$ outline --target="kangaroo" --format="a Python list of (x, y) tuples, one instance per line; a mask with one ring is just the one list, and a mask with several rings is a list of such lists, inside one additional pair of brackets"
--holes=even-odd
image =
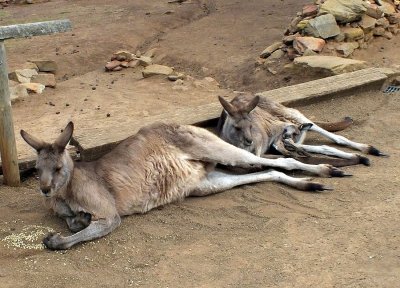
[(120, 225), (122, 216), (146, 212), (156, 207), (180, 200), (188, 196), (204, 196), (223, 191), (239, 185), (265, 181), (276, 181), (301, 190), (314, 191), (330, 190), (331, 188), (311, 181), (307, 178), (294, 178), (278, 171), (270, 170), (244, 174), (234, 174), (223, 169), (215, 169), (216, 164), (246, 168), (257, 166), (279, 168), (288, 170), (299, 169), (324, 177), (338, 177), (347, 176), (344, 172), (330, 165), (311, 165), (302, 163), (290, 158), (280, 159), (265, 159), (227, 143), (207, 130), (189, 125), (158, 123), (141, 128), (138, 133), (124, 140), (111, 151), (97, 160), (90, 162), (74, 162), (65, 148), (72, 136), (74, 126), (71, 121), (53, 143), (47, 143), (21, 130), (21, 135), (26, 142), (37, 151), (36, 167), (38, 172), (41, 192), (47, 205), (59, 216), (65, 219), (70, 230), (75, 233), (69, 236), (62, 236), (58, 234), (50, 234), (42, 241), (48, 249), (67, 249), (78, 243), (102, 237), (112, 231)]
[(369, 165), (369, 158), (357, 154), (344, 152), (340, 150), (326, 145), (318, 146), (308, 145), (302, 144), (305, 138), (307, 131), (314, 131), (331, 140), (340, 145), (346, 146), (372, 155), (381, 156), (385, 155), (373, 146), (352, 141), (342, 136), (335, 134), (324, 129), (319, 125), (326, 126), (331, 130), (336, 131), (349, 125), (352, 121), (348, 118), (339, 123), (338, 127), (324, 123), (313, 122), (296, 109), (286, 107), (269, 99), (263, 97), (246, 94), (239, 94), (230, 102), (219, 96), (219, 100), (224, 109), (220, 118), (218, 126), (219, 134), (222, 139), (233, 145), (253, 153), (258, 156), (268, 152), (273, 147), (284, 155), (293, 156), (290, 152), (290, 147), (295, 151), (305, 154), (310, 153), (315, 153), (337, 157), (349, 160), (344, 165), (341, 161), (341, 166), (359, 164)]

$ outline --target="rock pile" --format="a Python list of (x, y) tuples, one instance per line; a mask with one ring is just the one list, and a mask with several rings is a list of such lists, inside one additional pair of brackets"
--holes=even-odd
[(110, 72), (115, 71), (119, 71), (128, 68), (144, 67), (142, 73), (143, 78), (147, 78), (156, 75), (162, 75), (166, 76), (171, 81), (183, 80), (185, 77), (184, 73), (175, 72), (173, 68), (168, 66), (156, 64), (153, 63), (153, 58), (155, 54), (156, 49), (155, 48), (148, 51), (142, 55), (140, 51), (138, 51), (134, 54), (124, 50), (118, 51), (113, 54), (109, 62), (105, 66), (105, 71)]
[(56, 80), (54, 74), (57, 70), (57, 66), (55, 62), (50, 60), (28, 60), (21, 68), (9, 73), (8, 76), (9, 80), (10, 94), (11, 101), (14, 102), (18, 99), (22, 98), (27, 96), (29, 91), (30, 92), (41, 94), (46, 87), (56, 88)]
[(349, 57), (356, 49), (360, 48), (365, 49), (372, 40), (376, 37), (383, 37), (390, 39), (400, 31), (400, 0), (393, 0), (316, 0), (315, 3), (306, 5), (303, 8), (290, 23), (284, 34), (282, 41), (274, 43), (265, 49), (260, 55), (262, 62), (267, 62), (277, 57), (281, 57), (286, 54), (291, 61), (300, 56), (310, 56), (319, 54), (344, 57)]
[(6, 7), (10, 4), (12, 3), (15, 4), (33, 4), (46, 2), (50, 2), (52, 0), (0, 0), (0, 8), (2, 8)]

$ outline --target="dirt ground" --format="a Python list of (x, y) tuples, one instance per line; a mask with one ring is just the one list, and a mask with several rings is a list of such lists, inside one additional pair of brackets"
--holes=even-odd
[[(371, 157), (372, 165), (345, 168), (353, 177), (341, 179), (316, 179), (335, 188), (333, 192), (316, 194), (300, 192), (278, 184), (266, 183), (241, 187), (211, 197), (193, 198), (152, 211), (148, 214), (126, 217), (120, 227), (107, 237), (60, 252), (44, 251), (39, 242), (48, 231), (67, 233), (66, 225), (43, 208), (36, 178), (28, 178), (19, 189), (0, 186), (0, 287), (278, 287), (397, 287), (400, 270), (399, 223), (400, 199), (398, 195), (399, 145), (395, 138), (399, 133), (399, 94), (388, 95), (375, 91), (327, 101), (301, 108), (311, 118), (333, 120), (349, 114), (356, 120), (354, 126), (340, 133), (358, 141), (373, 144), (390, 154), (389, 158)], [(118, 105), (131, 91), (136, 91), (132, 113), (154, 113), (147, 94), (162, 93), (161, 86), (171, 94), (160, 110), (172, 109), (189, 99), (193, 105), (209, 101), (211, 96), (226, 90), (260, 91), (313, 79), (280, 71), (276, 76), (255, 68), (254, 63), (260, 51), (280, 37), (288, 22), (306, 1), (285, 0), (261, 1), (191, 1), (185, 5), (169, 4), (165, 1), (93, 1), (54, 1), (46, 3), (22, 6), (12, 6), (0, 11), (0, 25), (66, 18), (72, 19), (74, 30), (68, 33), (6, 42), (10, 71), (32, 58), (49, 58), (57, 61), (59, 68), (57, 73), (58, 87), (34, 98), (16, 104), (13, 108), (17, 129), (30, 125), (40, 136), (51, 138), (70, 118), (83, 125), (99, 113), (106, 113), (103, 107), (118, 111)], [(101, 68), (115, 50), (145, 51), (154, 47), (159, 48), (156, 57), (158, 63), (170, 65), (198, 79), (210, 75), (222, 85), (219, 92), (214, 86), (200, 87), (196, 96), (191, 89), (186, 97), (158, 79), (139, 81), (134, 73), (127, 72), (104, 74)], [(368, 60), (375, 66), (399, 66), (398, 48), (400, 39), (398, 35), (390, 41), (379, 39), (366, 50), (357, 51), (354, 58)], [(44, 103), (58, 100), (55, 108)], [(101, 112), (93, 108), (101, 104)], [(53, 123), (52, 129), (43, 129)]]

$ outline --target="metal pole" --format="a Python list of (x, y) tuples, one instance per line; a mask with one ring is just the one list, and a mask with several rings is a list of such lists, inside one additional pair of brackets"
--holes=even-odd
[(16, 146), (12, 114), (9, 88), (8, 83), (8, 76), (4, 41), (0, 40), (0, 149), (3, 173), (4, 177), (4, 184), (11, 186), (18, 186), (20, 183), (20, 179)]

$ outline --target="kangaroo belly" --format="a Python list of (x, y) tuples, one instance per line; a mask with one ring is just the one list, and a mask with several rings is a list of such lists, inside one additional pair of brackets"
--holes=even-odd
[(126, 170), (120, 169), (119, 175), (121, 178), (115, 190), (116, 205), (120, 215), (128, 215), (136, 213), (145, 213), (153, 208), (183, 199), (197, 186), (201, 179), (205, 177), (206, 171), (203, 163), (191, 160), (183, 154), (170, 153), (158, 154), (150, 155), (140, 164), (141, 168), (139, 173), (133, 168), (131, 172), (129, 166)]

